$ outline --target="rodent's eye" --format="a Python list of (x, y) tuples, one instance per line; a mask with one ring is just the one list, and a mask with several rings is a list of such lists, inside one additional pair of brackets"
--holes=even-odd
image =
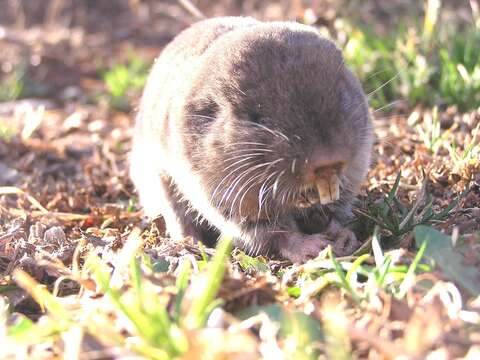
[(195, 119), (195, 122), (200, 122), (207, 124), (215, 120), (218, 114), (219, 108), (218, 104), (212, 101), (196, 103), (187, 104), (186, 108), (186, 115), (188, 118)]
[(263, 124), (264, 120), (264, 118), (260, 113), (256, 112), (252, 112), (250, 113), (249, 114), (249, 121), (256, 124)]
[(199, 133), (204, 133), (208, 132), (212, 124), (216, 121), (218, 116), (219, 108), (218, 104), (212, 101), (212, 102), (191, 103), (185, 106), (186, 111), (184, 115), (185, 117), (186, 124), (190, 124), (189, 126), (195, 129)]
[(212, 101), (210, 102), (204, 103), (198, 112), (199, 115), (210, 118), (210, 120), (214, 120), (216, 117), (219, 110), (219, 108), (218, 104)]

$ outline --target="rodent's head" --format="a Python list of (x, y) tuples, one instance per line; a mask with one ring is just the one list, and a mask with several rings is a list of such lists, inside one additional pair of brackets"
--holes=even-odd
[(293, 209), (342, 200), (342, 195), (354, 193), (365, 175), (369, 164), (372, 139), (372, 129), (365, 97), (357, 80), (345, 66), (340, 52), (333, 43), (321, 37), (316, 33), (298, 26), (286, 27), (271, 25), (262, 29), (255, 28), (219, 41), (219, 45), (206, 54), (205, 65), (192, 90), (185, 108), (184, 121), (185, 143), (193, 169), (199, 174), (213, 204), (222, 210), (225, 216), (237, 219), (253, 220), (274, 217)]

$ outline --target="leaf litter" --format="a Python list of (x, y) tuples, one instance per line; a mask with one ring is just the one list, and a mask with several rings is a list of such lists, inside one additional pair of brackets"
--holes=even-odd
[[(0, 141), (0, 357), (76, 358), (139, 357), (166, 359), (179, 356), (195, 359), (208, 353), (211, 358), (363, 358), (476, 358), (480, 351), (480, 309), (479, 280), (480, 258), (480, 162), (477, 153), (470, 154), (479, 140), (480, 109), (462, 114), (451, 108), (441, 111), (417, 108), (384, 119), (376, 112), (375, 161), (358, 204), (359, 221), (351, 225), (367, 244), (357, 256), (334, 259), (327, 250), (304, 265), (293, 265), (275, 259), (251, 258), (237, 249), (228, 257), (228, 245), (210, 250), (188, 239), (174, 244), (166, 237), (161, 220), (150, 224), (143, 219), (127, 171), (133, 116), (101, 104), (52, 96), (51, 102), (16, 100), (1, 108), (1, 125), (11, 125)], [(93, 55), (86, 53), (71, 60), (83, 69), (71, 77), (82, 78), (84, 96), (101, 85), (101, 79), (91, 75)], [(437, 140), (434, 152), (428, 127), (418, 130), (438, 115), (444, 137)], [(440, 216), (434, 217), (454, 203), (450, 210)]]

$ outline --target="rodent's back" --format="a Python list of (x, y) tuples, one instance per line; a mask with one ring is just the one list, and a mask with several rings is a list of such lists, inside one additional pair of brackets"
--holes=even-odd
[(162, 52), (160, 59), (164, 58), (180, 65), (185, 61), (190, 61), (195, 57), (201, 56), (210, 45), (221, 36), (233, 30), (260, 24), (260, 22), (252, 18), (230, 17), (221, 17), (201, 21), (194, 24), (177, 35), (172, 42), (168, 44)]
[[(179, 92), (188, 91), (187, 87), (191, 82), (201, 57), (210, 46), (223, 35), (233, 30), (261, 23), (252, 18), (228, 17), (224, 17), (200, 21), (180, 33), (165, 47), (153, 66), (142, 97), (141, 106), (137, 115), (135, 137), (142, 137), (142, 142), (151, 135), (158, 135), (158, 128), (163, 126), (167, 129), (167, 124), (162, 123), (168, 119), (168, 111), (171, 107), (171, 102), (174, 97), (179, 97)], [(155, 141), (160, 139), (151, 139)]]

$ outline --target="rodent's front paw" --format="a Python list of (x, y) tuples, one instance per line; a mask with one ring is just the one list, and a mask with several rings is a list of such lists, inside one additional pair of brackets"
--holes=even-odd
[(279, 246), (279, 254), (294, 263), (301, 263), (318, 256), (321, 251), (326, 248), (330, 244), (334, 245), (328, 240), (324, 234), (318, 234), (308, 235), (300, 233), (293, 232), (285, 234), (285, 235)]
[(333, 220), (329, 224), (325, 234), (327, 238), (331, 243), (333, 251), (336, 256), (347, 256), (352, 254), (359, 246), (359, 242), (356, 236), (352, 231), (347, 228), (342, 227), (337, 221)]
[(332, 246), (333, 251), (336, 256), (345, 256), (350, 255), (358, 248), (359, 243), (355, 234), (349, 229), (339, 227), (335, 227), (335, 232), (332, 228), (325, 233), (319, 233), (310, 235), (294, 232), (289, 232), (285, 233), (282, 240), (279, 244), (279, 254), (294, 263), (301, 263), (318, 256), (321, 251), (325, 249), (328, 245)]

